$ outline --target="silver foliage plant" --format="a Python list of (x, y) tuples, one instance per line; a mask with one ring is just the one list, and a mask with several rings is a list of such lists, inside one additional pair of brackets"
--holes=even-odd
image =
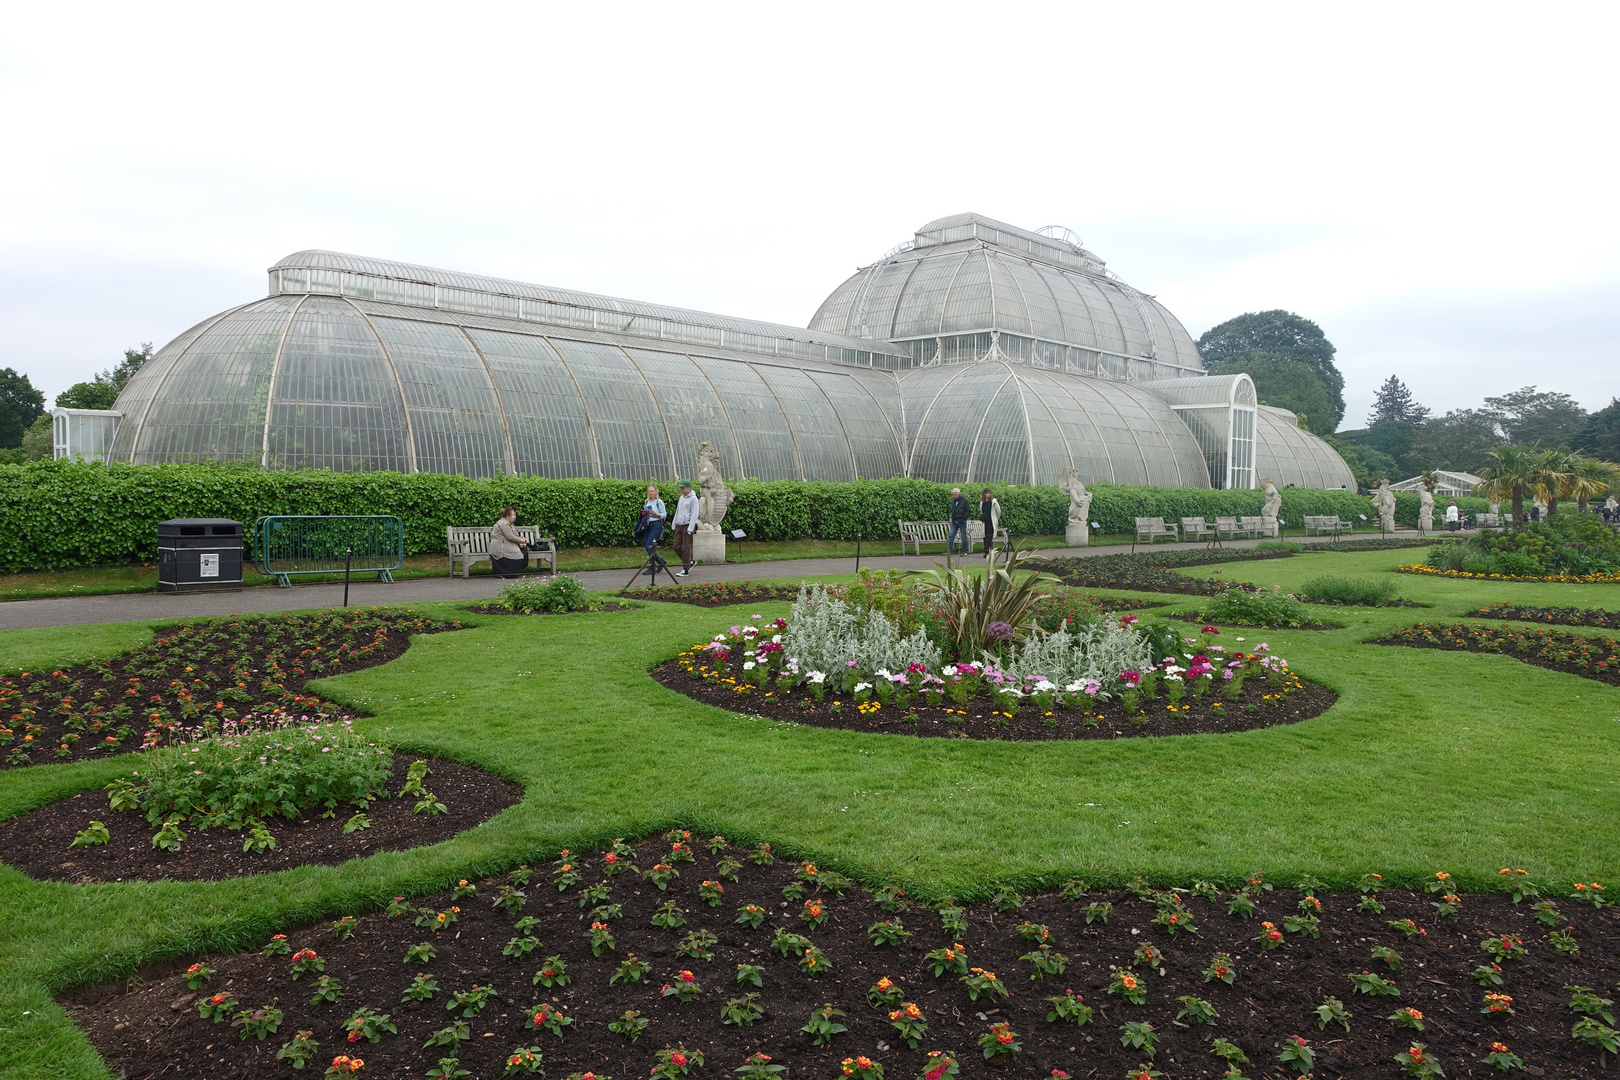
[(884, 669), (901, 672), (914, 662), (936, 672), (941, 664), (941, 653), (922, 630), (904, 638), (882, 612), (873, 610), (864, 619), (844, 601), (829, 594), (820, 586), (802, 588), (789, 616), (789, 626), (781, 641), (789, 660), (796, 662), (800, 671), (843, 672), (852, 659), (860, 672), (869, 673)]
[(1152, 667), (1152, 652), (1145, 636), (1133, 629), (1112, 624), (1080, 626), (1075, 632), (1063, 626), (1051, 634), (1035, 632), (1004, 661), (998, 663), (995, 657), (985, 654), (984, 663), (1019, 679), (1032, 681), (1044, 678), (1060, 686), (1081, 680), (1094, 679), (1109, 687), (1122, 672), (1129, 670), (1142, 671)]

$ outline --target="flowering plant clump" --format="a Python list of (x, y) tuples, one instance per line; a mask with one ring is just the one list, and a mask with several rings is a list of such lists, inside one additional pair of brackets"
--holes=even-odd
[(1003, 1055), (1009, 1056), (1018, 1054), (1022, 1048), (1017, 1035), (1013, 1030), (1009, 1022), (999, 1022), (991, 1025), (989, 1029), (977, 1037), (986, 1060)]
[(705, 1064), (703, 1052), (696, 1050), (689, 1050), (682, 1045), (675, 1047), (667, 1046), (658, 1052), (656, 1063), (649, 1075), (660, 1080), (673, 1080), (690, 1075), (692, 1070)]
[(291, 976), (295, 981), (308, 971), (324, 971), (325, 961), (312, 949), (305, 948), (292, 955)]
[(1499, 962), (1510, 960), (1524, 960), (1528, 955), (1521, 938), (1516, 935), (1505, 934), (1498, 937), (1488, 938), (1480, 942), (1480, 948)]
[(979, 967), (975, 967), (958, 980), (967, 988), (971, 1000), (975, 1002), (982, 996), (998, 999), (1007, 999), (1010, 995), (1010, 991), (994, 972)]
[(543, 1055), (540, 1047), (536, 1046), (516, 1048), (506, 1059), (502, 1077), (511, 1077), (541, 1074)]
[(812, 1012), (806, 1025), (799, 1030), (810, 1036), (812, 1043), (817, 1046), (829, 1045), (835, 1035), (847, 1032), (847, 1027), (836, 1021), (846, 1014), (829, 1003)]
[(1283, 934), (1270, 921), (1262, 921), (1261, 929), (1254, 939), (1263, 951), (1268, 951), (1283, 945)]
[(865, 1056), (859, 1056), (852, 1058), (845, 1058), (840, 1064), (841, 1076), (847, 1080), (883, 1080), (884, 1071), (882, 1065), (874, 1060)]
[(1350, 1029), (1349, 1021), (1354, 1015), (1346, 1010), (1342, 1001), (1330, 996), (1319, 1006), (1314, 1010), (1317, 1014), (1319, 1030), (1324, 1030), (1329, 1023), (1339, 1023), (1347, 1033)]
[(745, 1059), (744, 1065), (734, 1071), (744, 1080), (772, 1080), (785, 1071), (785, 1066), (774, 1064), (771, 1056), (759, 1051)]
[(571, 981), (571, 977), (568, 972), (566, 962), (558, 955), (547, 957), (533, 979), (533, 985), (542, 986), (548, 988), (567, 986)]
[(1141, 979), (1133, 972), (1127, 969), (1116, 969), (1106, 991), (1109, 995), (1120, 997), (1137, 1005), (1145, 1004), (1147, 995), (1146, 988)]
[(359, 1073), (363, 1067), (364, 1063), (363, 1059), (346, 1055), (336, 1055), (325, 1072), (325, 1080), (341, 1080)]
[(560, 1038), (563, 1034), (563, 1028), (572, 1024), (573, 1019), (565, 1014), (561, 1008), (546, 1002), (543, 1002), (528, 1009), (525, 1014), (532, 1029), (543, 1029)]
[(1514, 1014), (1513, 1004), (1514, 998), (1509, 995), (1501, 993), (1485, 993), (1481, 1013), (1487, 1015)]
[(1092, 1007), (1084, 1003), (1083, 996), (1070, 989), (1066, 989), (1063, 993), (1046, 999), (1052, 1007), (1046, 1015), (1047, 1022), (1065, 1021), (1074, 1023), (1078, 1026), (1082, 1026), (1091, 1020), (1093, 1015)]
[(390, 1014), (376, 1012), (368, 1008), (360, 1008), (343, 1025), (350, 1043), (357, 1042), (363, 1038), (372, 1043), (378, 1043), (384, 1033), (397, 1034), (397, 1027), (392, 1023)]
[(197, 1004), (199, 1015), (204, 1019), (210, 1019), (216, 1024), (228, 1019), (236, 1010), (238, 1006), (234, 994), (228, 991), (224, 991), (199, 1000)]
[(1228, 985), (1234, 985), (1236, 975), (1234, 961), (1229, 954), (1222, 952), (1216, 953), (1209, 966), (1204, 969), (1204, 982), (1220, 981)]
[(672, 997), (684, 1002), (690, 1002), (701, 995), (702, 989), (691, 970), (680, 970), (672, 982), (664, 984), (661, 990), (661, 995), (665, 997)]
[(1394, 983), (1368, 971), (1364, 971), (1358, 974), (1353, 973), (1348, 976), (1352, 982), (1355, 992), (1373, 996), (1400, 996), (1400, 990)]
[(1278, 1059), (1302, 1075), (1309, 1075), (1314, 1065), (1315, 1051), (1303, 1037), (1295, 1035), (1285, 1039), (1278, 1055)]
[(875, 947), (884, 945), (895, 946), (899, 945), (904, 938), (912, 936), (912, 932), (906, 929), (899, 918), (891, 918), (868, 926), (867, 934), (869, 940)]
[(925, 953), (925, 960), (932, 966), (935, 977), (941, 977), (947, 970), (962, 975), (968, 974), (968, 967), (965, 947), (958, 943)]
[(905, 998), (904, 990), (887, 977), (883, 976), (868, 991), (868, 1000), (874, 1006), (893, 1006), (903, 1003)]
[(1432, 1077), (1444, 1077), (1444, 1072), (1438, 1059), (1429, 1053), (1424, 1043), (1413, 1043), (1410, 1047), (1395, 1056), (1394, 1060), (1401, 1067), (1403, 1076), (1417, 1080), (1425, 1080)]
[(277, 1060), (286, 1061), (296, 1070), (302, 1070), (305, 1066), (318, 1052), (318, 1046), (313, 1031), (298, 1031), (294, 1037), (279, 1048), (276, 1055)]
[(927, 1023), (922, 1009), (914, 1003), (907, 1002), (897, 1009), (889, 1011), (889, 1021), (909, 1047), (915, 1050), (927, 1030)]
[(1583, 635), (1544, 629), (1520, 627), (1487, 627), (1480, 624), (1419, 624), (1391, 630), (1378, 643), (1413, 647), (1496, 653), (1599, 681), (1620, 684), (1620, 640), (1607, 635)]
[(649, 1024), (649, 1020), (634, 1010), (627, 1010), (618, 1018), (609, 1022), (608, 1027), (609, 1031), (623, 1038), (632, 1044), (636, 1042)]
[(950, 1053), (935, 1050), (928, 1053), (924, 1069), (916, 1080), (941, 1080), (945, 1077), (953, 1077), (958, 1075), (959, 1064)]
[(1423, 1015), (1421, 1011), (1411, 1007), (1404, 1007), (1397, 1010), (1386, 1018), (1399, 1027), (1420, 1031), (1425, 1029)]
[(1483, 1060), (1488, 1065), (1500, 1071), (1508, 1071), (1523, 1068), (1524, 1062), (1520, 1057), (1512, 1053), (1506, 1044), (1499, 1042), (1492, 1042), (1489, 1052)]
[(641, 982), (646, 974), (650, 969), (650, 964), (637, 958), (634, 954), (629, 954), (619, 965), (615, 972), (609, 979), (610, 985), (621, 983), (633, 984)]
[(759, 929), (768, 915), (767, 909), (756, 904), (746, 904), (739, 908), (739, 913), (735, 921), (738, 924), (747, 926), (752, 929)]

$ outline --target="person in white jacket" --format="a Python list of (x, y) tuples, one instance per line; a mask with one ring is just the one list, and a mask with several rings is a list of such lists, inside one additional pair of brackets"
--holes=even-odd
[(677, 576), (688, 576), (692, 566), (692, 536), (695, 531), (698, 520), (700, 501), (687, 480), (680, 483), (680, 494), (672, 521), (673, 535), (673, 548), (682, 561), (682, 569)]
[(990, 488), (984, 488), (981, 494), (980, 519), (984, 529), (984, 548), (988, 559), (994, 557), (994, 544), (1001, 514), (1001, 509)]

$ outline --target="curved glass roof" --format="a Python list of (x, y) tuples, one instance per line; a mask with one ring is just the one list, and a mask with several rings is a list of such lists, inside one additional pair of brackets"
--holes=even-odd
[(993, 331), (1110, 356), (1155, 361), (1160, 378), (1201, 373), (1204, 369), (1194, 342), (1180, 321), (1154, 299), (1139, 292), (1109, 273), (1101, 260), (1074, 241), (1035, 233), (974, 214), (960, 214), (927, 224), (909, 244), (857, 272), (827, 298), (810, 322), (811, 329), (840, 336), (895, 342)]
[(1087, 483), (1210, 487), (1209, 474), (1202, 451), (1188, 428), (1164, 402), (1144, 388), (1115, 382), (1083, 378), (1006, 362), (921, 368), (904, 374), (900, 382), (911, 476), (945, 482), (1032, 484), (1054, 485), (1063, 469), (1073, 465)]
[(587, 330), (549, 331), (512, 321), (328, 295), (275, 296), (231, 310), (191, 329), (165, 347), (127, 383), (117, 406), (124, 415), (110, 457), (131, 461), (256, 460), (269, 467), (446, 472), (481, 477), (509, 474), (650, 479), (695, 475), (697, 444), (708, 439), (720, 450), (722, 470), (731, 477), (842, 480), (903, 475), (900, 411), (892, 373), (659, 343)]
[(1278, 487), (1293, 486), (1308, 488), (1357, 490), (1357, 482), (1347, 464), (1327, 442), (1298, 426), (1296, 414), (1288, 410), (1261, 405), (1256, 408), (1257, 423), (1255, 455), (1256, 486), (1261, 486), (1264, 478), (1269, 477)]

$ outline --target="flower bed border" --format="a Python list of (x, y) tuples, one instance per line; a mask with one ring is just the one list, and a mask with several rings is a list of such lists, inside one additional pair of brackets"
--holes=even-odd
[(1404, 564), (1397, 567), (1397, 572), (1443, 577), (1504, 582), (1563, 584), (1620, 584), (1620, 572), (1612, 574), (1522, 576), (1472, 572), (1431, 567), (1425, 564)]
[[(1620, 687), (1620, 640), (1610, 636), (1574, 634), (1546, 628), (1532, 627), (1518, 630), (1508, 627), (1489, 627), (1459, 623), (1437, 624), (1419, 623), (1413, 626), (1396, 628), (1372, 643), (1380, 645), (1502, 655), (1520, 662)], [(1517, 647), (1517, 643), (1540, 638), (1544, 643), (1553, 638), (1561, 639), (1551, 643), (1557, 646), (1576, 647), (1595, 642), (1607, 642), (1608, 656), (1595, 671), (1571, 663), (1528, 654), (1528, 650)], [(1500, 641), (1500, 647), (1481, 646), (1475, 638), (1459, 641), (1452, 638), (1452, 632), (1459, 631), (1482, 631), (1493, 641)], [(1414, 634), (1421, 630), (1439, 630), (1444, 632), (1438, 637), (1431, 636), (1423, 639), (1406, 639), (1402, 634)]]

